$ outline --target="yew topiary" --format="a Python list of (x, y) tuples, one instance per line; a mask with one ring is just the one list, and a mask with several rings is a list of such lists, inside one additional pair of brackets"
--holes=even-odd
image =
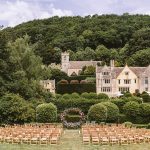
[(119, 110), (118, 106), (111, 102), (102, 102), (102, 104), (106, 106), (107, 110), (107, 121), (109, 122), (116, 121), (118, 118), (119, 114)]
[(57, 107), (52, 103), (43, 103), (45, 104), (41, 104), (37, 106), (36, 111), (36, 116), (37, 122), (44, 123), (48, 123), (55, 122), (57, 119)]
[(89, 111), (88, 112), (88, 119), (91, 121), (95, 121), (99, 123), (99, 122), (106, 121), (107, 117), (107, 110), (106, 106), (100, 103), (99, 103), (97, 104), (96, 104), (90, 107)]

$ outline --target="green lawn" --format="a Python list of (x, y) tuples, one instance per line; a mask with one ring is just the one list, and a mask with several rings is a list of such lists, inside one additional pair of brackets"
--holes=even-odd
[(83, 145), (82, 142), (81, 138), (79, 134), (79, 130), (66, 130), (62, 137), (61, 138), (59, 145), (50, 145), (46, 146), (34, 145), (20, 145), (4, 144), (0, 144), (0, 150), (150, 150), (150, 144), (140, 144), (126, 145), (120, 146), (118, 145), (110, 146), (92, 145)]

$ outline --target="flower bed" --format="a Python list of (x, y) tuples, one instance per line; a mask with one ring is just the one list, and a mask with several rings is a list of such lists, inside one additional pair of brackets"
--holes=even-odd
[[(69, 128), (79, 128), (82, 124), (85, 119), (84, 113), (78, 108), (71, 108), (64, 110), (63, 113), (61, 113), (60, 117), (64, 127)], [(78, 122), (67, 122), (66, 117), (69, 113), (72, 113), (70, 112), (78, 113), (80, 116), (80, 118)]]

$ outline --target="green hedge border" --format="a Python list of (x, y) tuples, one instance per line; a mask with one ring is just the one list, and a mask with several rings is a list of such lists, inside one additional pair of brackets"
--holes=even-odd
[(65, 94), (66, 93), (71, 94), (75, 92), (81, 94), (85, 92), (92, 92), (96, 93), (96, 84), (94, 83), (78, 84), (60, 84), (58, 83), (56, 87), (56, 93), (61, 94)]

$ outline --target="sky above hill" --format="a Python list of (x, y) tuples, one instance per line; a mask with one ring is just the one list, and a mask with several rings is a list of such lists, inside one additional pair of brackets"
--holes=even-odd
[(127, 12), (131, 14), (146, 14), (150, 15), (150, 0), (0, 0), (0, 25), (9, 26), (13, 27), (14, 26), (27, 21), (35, 19), (39, 19), (48, 18), (52, 16), (74, 16), (78, 15), (83, 16), (97, 14), (118, 14), (120, 15)]

